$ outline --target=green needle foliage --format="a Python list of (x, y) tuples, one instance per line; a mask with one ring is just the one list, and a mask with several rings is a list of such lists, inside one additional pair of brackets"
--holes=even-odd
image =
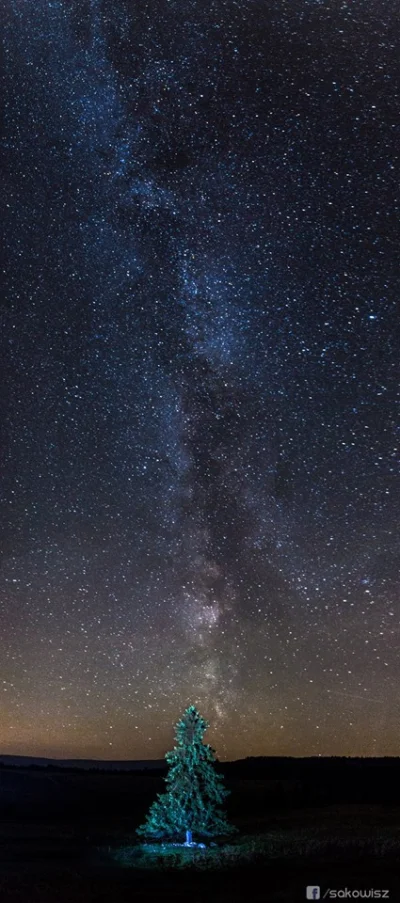
[(203, 736), (209, 725), (200, 715), (195, 706), (189, 706), (176, 726), (176, 745), (173, 751), (167, 753), (165, 757), (170, 769), (165, 780), (167, 791), (158, 795), (157, 799), (152, 805), (144, 824), (137, 829), (138, 834), (147, 838), (183, 841), (187, 830), (199, 837), (212, 837), (229, 834), (237, 830), (228, 824), (220, 807), (229, 793), (223, 786), (223, 778), (214, 770), (215, 756), (214, 750), (208, 745), (203, 743)]

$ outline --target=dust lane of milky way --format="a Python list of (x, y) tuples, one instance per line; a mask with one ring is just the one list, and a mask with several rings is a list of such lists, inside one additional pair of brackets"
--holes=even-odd
[(75, 757), (160, 758), (171, 745), (173, 726), (186, 704), (195, 703), (212, 724), (207, 735), (222, 759), (261, 754), (386, 755), (398, 753), (399, 610), (398, 347), (398, 184), (399, 48), (397, 3), (296, 0), (115, 3), (4, 0), (6, 116), (3, 145), (3, 202), (7, 256), (2, 307), (1, 351), (2, 493), (0, 592), (1, 753)]

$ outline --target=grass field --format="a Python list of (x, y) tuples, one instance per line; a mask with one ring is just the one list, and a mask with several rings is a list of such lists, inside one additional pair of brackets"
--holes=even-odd
[(235, 819), (240, 833), (227, 844), (194, 852), (182, 850), (152, 854), (141, 852), (130, 819), (90, 819), (75, 823), (8, 822), (0, 825), (0, 903), (126, 903), (134, 901), (184, 901), (194, 903), (227, 903), (231, 901), (289, 903), (306, 898), (306, 885), (321, 885), (322, 892), (328, 888), (370, 889), (389, 889), (389, 900), (400, 901), (400, 808), (380, 806), (332, 806), (319, 809), (309, 809), (280, 812), (276, 810), (262, 816)]

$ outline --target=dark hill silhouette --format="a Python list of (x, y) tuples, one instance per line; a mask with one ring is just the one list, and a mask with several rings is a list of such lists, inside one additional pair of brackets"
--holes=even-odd
[[(163, 760), (135, 761), (51, 760), (29, 757), (1, 756), (0, 761), (0, 817), (68, 817), (80, 819), (87, 816), (130, 816), (139, 823), (157, 793), (163, 790), (167, 767)], [(400, 805), (400, 759), (392, 757), (380, 758), (313, 757), (309, 758), (271, 757), (251, 757), (230, 762), (217, 762), (216, 767), (224, 776), (226, 786), (231, 792), (227, 805), (231, 813), (238, 816), (251, 812), (265, 816), (273, 807), (284, 808), (312, 807), (346, 803)]]
[(107, 760), (85, 759), (53, 759), (42, 757), (33, 757), (4, 755), (0, 755), (0, 764), (8, 767), (29, 768), (41, 768), (62, 769), (110, 771), (153, 771), (165, 767), (165, 763), (164, 759), (158, 760)]

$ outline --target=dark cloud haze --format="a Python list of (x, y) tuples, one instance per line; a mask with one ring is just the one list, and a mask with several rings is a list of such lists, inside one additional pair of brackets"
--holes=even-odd
[(171, 746), (172, 727), (186, 705), (194, 702), (211, 723), (208, 736), (221, 758), (260, 754), (395, 755), (399, 753), (399, 320), (399, 4), (394, 0), (257, 0), (156, 0), (152, 2), (4, 0), (6, 117), (3, 135), (3, 218), (6, 248), (1, 334), (0, 752), (17, 754), (111, 758), (158, 758)]

